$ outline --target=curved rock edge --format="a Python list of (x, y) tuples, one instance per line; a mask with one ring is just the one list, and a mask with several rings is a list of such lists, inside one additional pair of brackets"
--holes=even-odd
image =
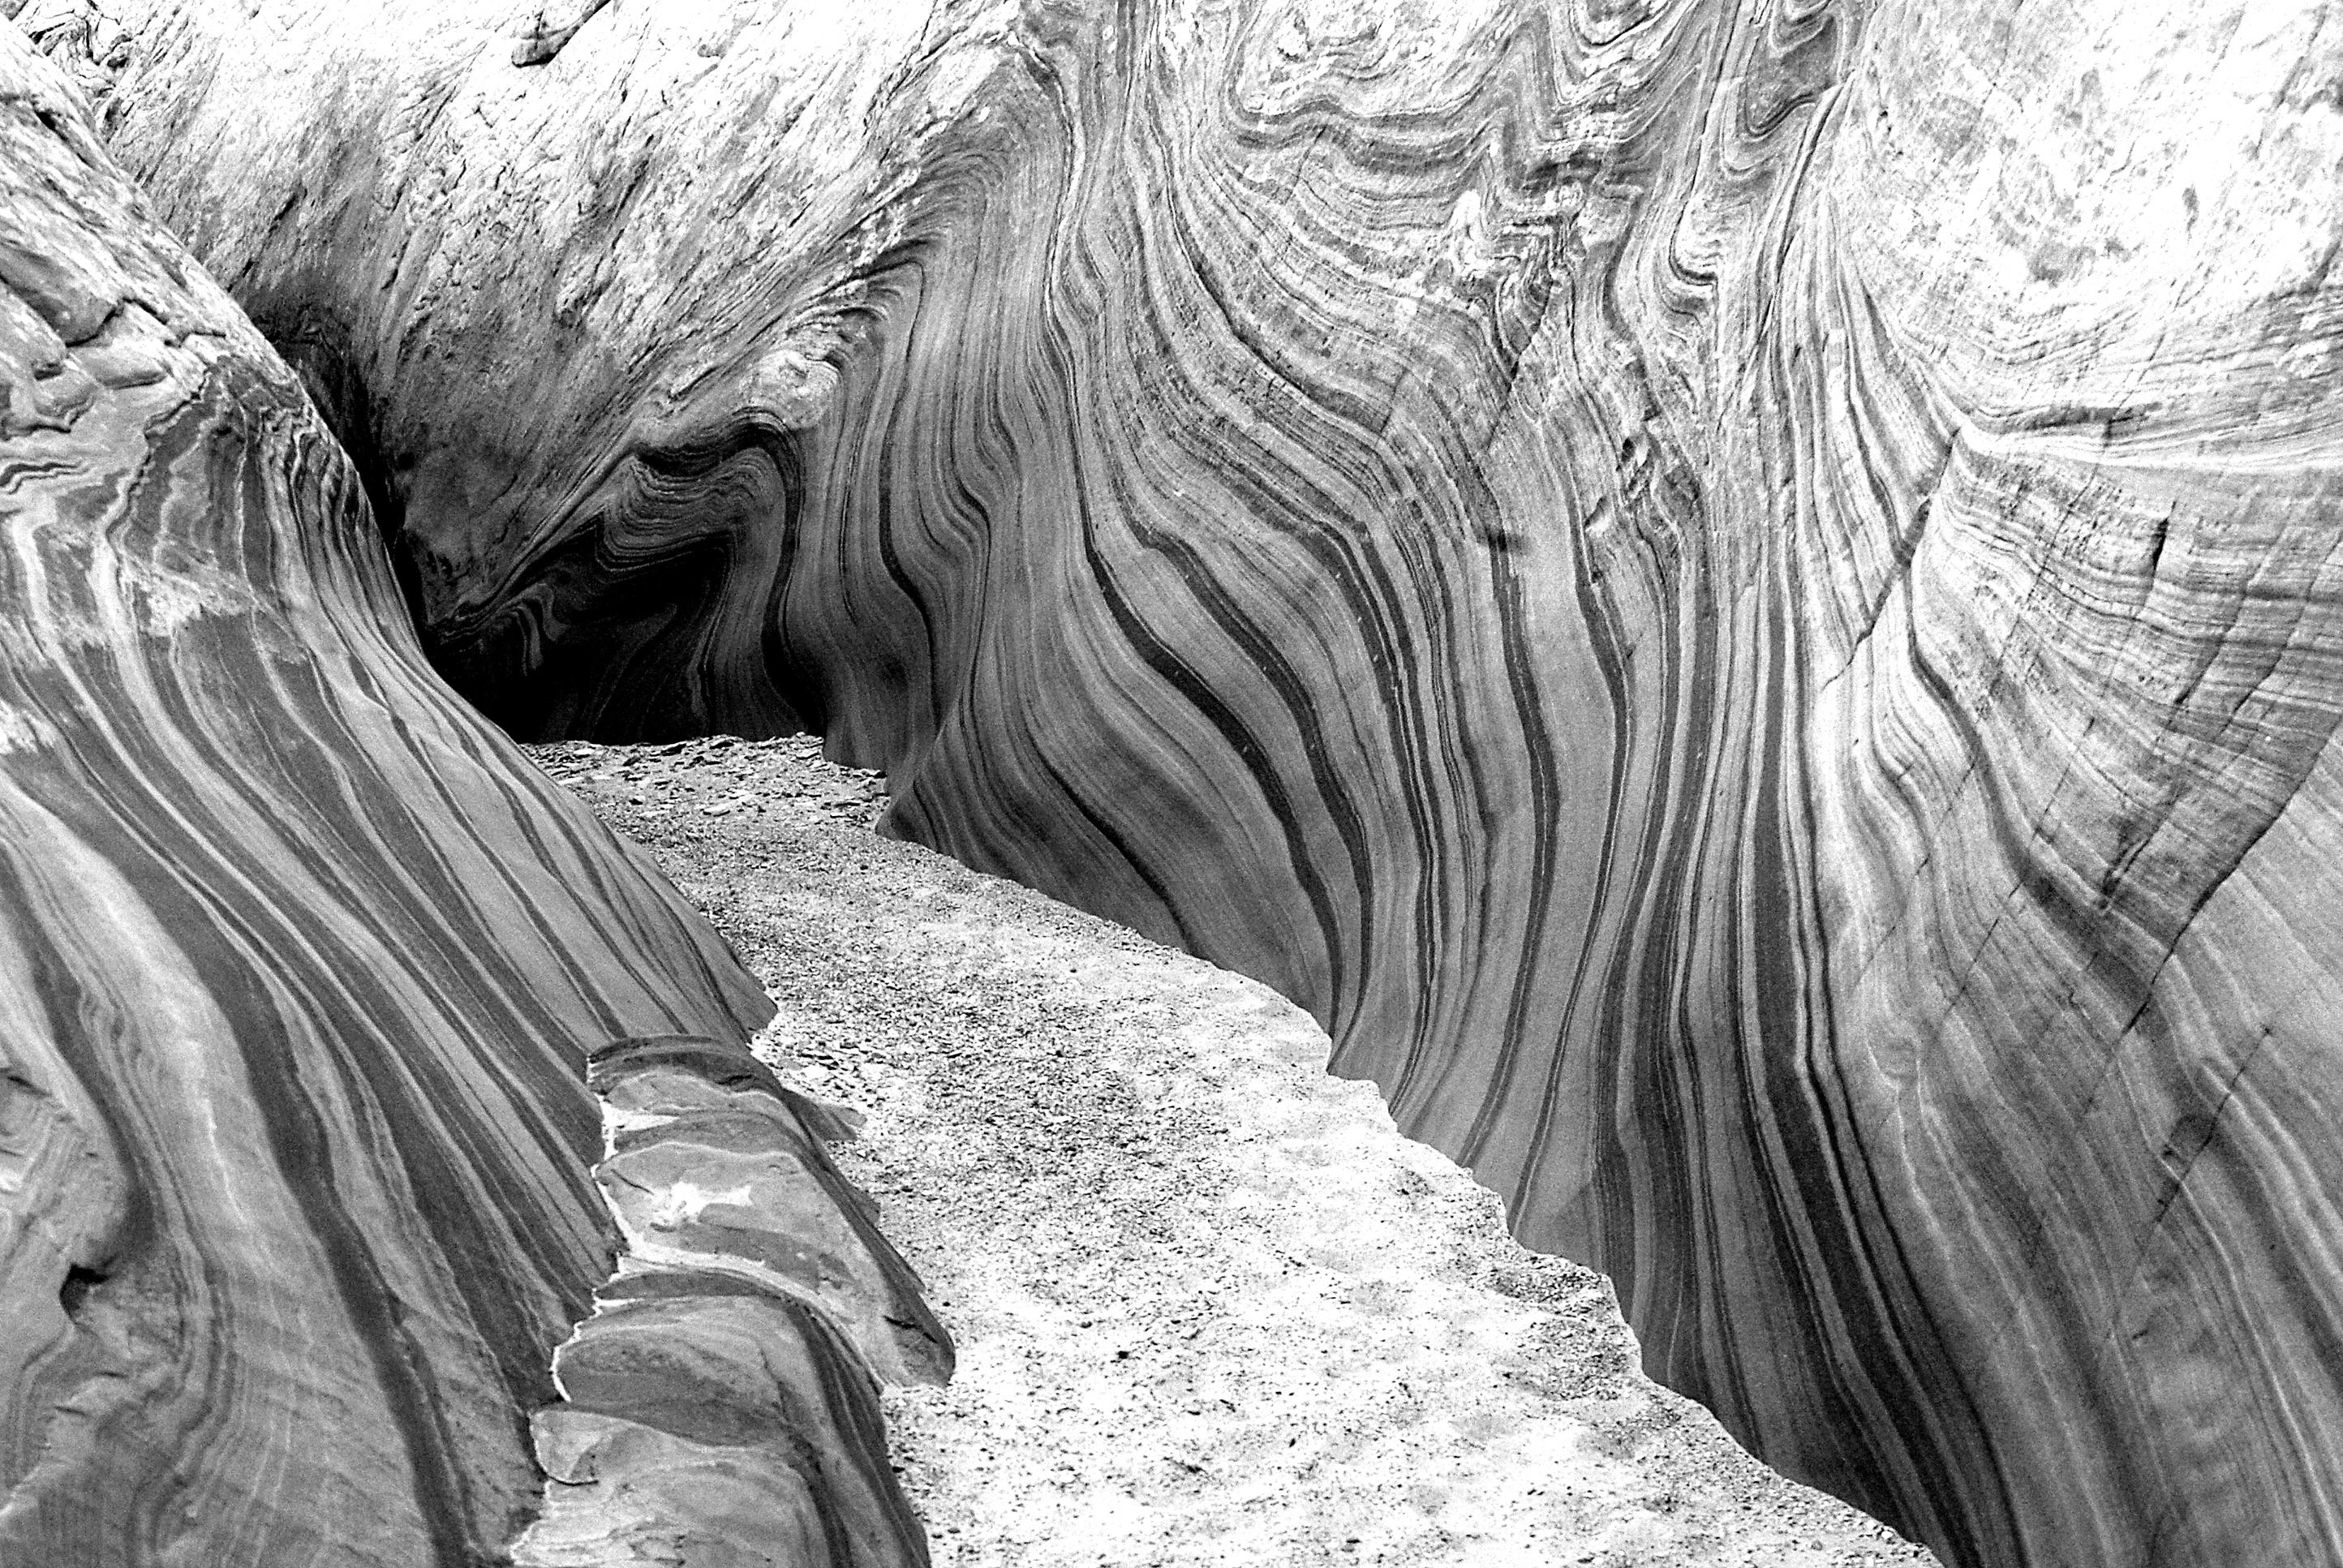
[(854, 1136), (841, 1111), (791, 1091), (748, 1051), (704, 1036), (624, 1038), (592, 1052), (588, 1081), (601, 1105), (605, 1151), (594, 1177), (625, 1242), (613, 1273), (551, 1363), (563, 1400), (531, 1415), (537, 1460), (546, 1473), (543, 1513), (511, 1546), (516, 1568), (597, 1568), (615, 1563), (694, 1561), (706, 1551), (769, 1554), (777, 1561), (871, 1568), (928, 1563), (925, 1532), (890, 1469), (879, 1383), (943, 1383), (951, 1373), (951, 1342), (920, 1294), (918, 1279), (875, 1226), (875, 1203), (840, 1173), (821, 1144)]

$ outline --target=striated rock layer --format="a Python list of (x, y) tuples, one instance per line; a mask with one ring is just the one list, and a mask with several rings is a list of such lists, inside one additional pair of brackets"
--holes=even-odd
[(831, 1164), (820, 1138), (852, 1135), (829, 1109), (789, 1091), (751, 1057), (702, 1037), (619, 1039), (594, 1051), (590, 1081), (601, 1101), (606, 1154), (595, 1176), (628, 1243), (619, 1271), (597, 1292), (594, 1311), (553, 1358), (562, 1399), (532, 1417), (536, 1457), (547, 1474), (543, 1512), (515, 1546), (515, 1568), (618, 1568), (618, 1564), (761, 1564), (881, 1568), (928, 1563), (924, 1533), (892, 1477), (872, 1372), (894, 1382), (947, 1381), (952, 1366), (950, 1342), (897, 1254), (874, 1228), (874, 1205)]
[(365, 469), (438, 667), (516, 731), (612, 737), (813, 727), (894, 780), (896, 829), (1271, 980), (1328, 1021), (1340, 1072), (1375, 1078), (1402, 1121), (1504, 1192), (1522, 1238), (1611, 1271), (1655, 1374), (1704, 1400), (1756, 1451), (1972, 1563), (2319, 1563), (2343, 1559), (2343, 766), (2330, 744), (2343, 703), (2343, 22), (2319, 0), (1912, 0), (1027, 1), (1021, 5), (400, 5), (357, 28), (326, 0), (141, 0), (108, 133), (173, 223), (303, 370)]
[[(722, 1105), (758, 1110), (743, 1036), (771, 1007), (719, 939), (659, 877), (448, 690), (422, 657), (358, 478), (292, 372), (153, 216), (95, 140), (75, 87), (0, 25), (0, 1562), (27, 1564), (466, 1564), (498, 1561), (543, 1505), (529, 1424), (568, 1433), (597, 1414), (642, 1453), (671, 1461), (627, 1528), (694, 1541), (698, 1562), (770, 1560), (717, 1549), (733, 1523), (779, 1508), (808, 1523), (795, 1563), (924, 1563), (924, 1544), (886, 1470), (870, 1369), (938, 1376), (950, 1357), (909, 1276), (798, 1119), (804, 1107), (765, 1106), (766, 1133), (723, 1136)], [(659, 1091), (700, 1118), (638, 1103), (625, 1158), (671, 1183), (719, 1173), (686, 1236), (662, 1213), (616, 1224), (594, 1181), (604, 1143), (588, 1060), (639, 1060), (649, 1035), (701, 1037), (659, 1060)], [(625, 1343), (574, 1329), (611, 1272), (622, 1229), (629, 1251), (686, 1246), (698, 1271), (632, 1313)], [(734, 1378), (722, 1422), (677, 1367), (719, 1367), (752, 1319), (773, 1347), (762, 1382)], [(626, 1266), (607, 1300), (671, 1278)], [(920, 1355), (866, 1329), (882, 1312)]]

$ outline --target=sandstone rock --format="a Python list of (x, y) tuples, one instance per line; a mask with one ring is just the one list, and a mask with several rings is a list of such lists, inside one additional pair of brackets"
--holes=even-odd
[[(610, 1271), (617, 1233), (590, 1175), (602, 1143), (587, 1060), (615, 1040), (685, 1031), (709, 1081), (758, 1071), (739, 1042), (772, 1009), (722, 942), (668, 885), (439, 681), (417, 641), (359, 478), (287, 367), (175, 239), (99, 146), (68, 79), (0, 25), (0, 1560), (14, 1564), (449, 1564), (498, 1561), (541, 1503), (527, 1422), (557, 1398), (551, 1360)], [(797, 1483), (816, 1521), (862, 1523), (853, 1561), (915, 1561), (850, 1342), (811, 1306), (785, 1302), (796, 1355), (817, 1357), (844, 1417), (798, 1440), (831, 1445), (831, 1470)], [(840, 1184), (796, 1196), (785, 1219), (863, 1241), (863, 1276), (881, 1276), (891, 1255)], [(759, 1496), (749, 1485), (661, 1493), (654, 1523), (671, 1533), (708, 1528), (707, 1511)], [(799, 1406), (745, 1384), (733, 1398), (744, 1419), (785, 1423)], [(927, 1320), (898, 1262), (890, 1304), (915, 1323)]]
[(950, 1339), (920, 1294), (917, 1279), (877, 1228), (875, 1205), (835, 1168), (809, 1121), (816, 1117), (839, 1131), (838, 1114), (792, 1094), (751, 1057), (708, 1040), (671, 1037), (620, 1041), (594, 1052), (590, 1081), (603, 1101), (607, 1151), (597, 1176), (637, 1266), (729, 1271), (757, 1288), (819, 1305), (870, 1372), (891, 1382), (945, 1382), (952, 1366)]
[(543, 1512), (514, 1546), (518, 1568), (604, 1568), (635, 1563), (707, 1568), (925, 1568), (926, 1536), (891, 1476), (873, 1372), (891, 1382), (947, 1381), (951, 1343), (919, 1293), (917, 1279), (876, 1230), (874, 1205), (839, 1173), (817, 1141), (816, 1125), (839, 1130), (833, 1111), (786, 1090), (752, 1056), (704, 1037), (660, 1036), (618, 1040), (594, 1052), (590, 1081), (601, 1101), (606, 1156), (595, 1174), (627, 1244), (619, 1267), (553, 1362), (561, 1398), (533, 1413), (536, 1455), (547, 1477)]
[(1505, 1193), (1521, 1236), (1611, 1271), (1654, 1373), (1704, 1400), (1755, 1450), (1973, 1563), (2330, 1563), (2343, 1551), (2343, 1187), (2338, 713), (2343, 33), (2318, 0), (2214, 4), (1286, 3), (606, 5), (535, 65), (538, 6), (410, 4), (354, 27), (325, 0), (143, 0), (110, 133), (161, 208), (305, 373), (368, 475), (438, 665), (519, 732), (612, 738), (813, 728), (894, 781), (893, 827), (1272, 980), (1329, 1023), (1339, 1072), (1375, 1078), (1402, 1121)]

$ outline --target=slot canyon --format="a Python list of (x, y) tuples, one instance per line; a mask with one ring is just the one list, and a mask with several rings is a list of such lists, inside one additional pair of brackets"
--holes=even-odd
[[(1308, 1010), (1398, 1124), (1498, 1193), (1518, 1241), (1608, 1274), (1651, 1376), (1703, 1404), (1753, 1453), (1969, 1568), (2343, 1563), (2343, 8), (2322, 0), (5, 0), (0, 78), (0, 1563), (925, 1563), (921, 1526), (890, 1475), (877, 1386), (948, 1379), (950, 1337), (827, 1144), (839, 1119), (749, 1051), (773, 1005), (706, 919), (514, 743), (799, 735), (887, 780), (881, 829), (1265, 983)], [(730, 1220), (647, 1220), (659, 1194), (739, 1188)]]

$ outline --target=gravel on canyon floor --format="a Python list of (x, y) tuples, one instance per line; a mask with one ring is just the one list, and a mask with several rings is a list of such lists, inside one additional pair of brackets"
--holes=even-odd
[(950, 1387), (888, 1392), (895, 1462), (945, 1568), (1167, 1568), (1170, 1564), (1778, 1565), (1930, 1563), (1932, 1557), (1865, 1516), (1767, 1471), (1694, 1405), (1644, 1379), (1605, 1278), (1511, 1242), (1496, 1200), (1439, 1154), (1400, 1138), (1372, 1088), (1325, 1076), (1326, 1037), (1302, 1010), (1253, 982), (875, 830), (885, 799), (878, 776), (829, 764), (810, 738), (750, 742), (717, 739), (659, 747), (532, 747), (532, 756), (656, 860), (729, 939), (780, 1009), (757, 1047), (792, 1082), (866, 1116), (865, 1137), (839, 1150), (842, 1166), (882, 1202), (885, 1230), (922, 1275), (960, 1357)]

